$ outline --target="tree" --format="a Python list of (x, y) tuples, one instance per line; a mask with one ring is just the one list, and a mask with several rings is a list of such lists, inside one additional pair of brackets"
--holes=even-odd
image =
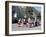
[(26, 7), (26, 12), (25, 10), (27, 17), (28, 17), (32, 18), (33, 14), (33, 12), (32, 7)]
[(37, 17), (37, 19), (41, 20), (41, 14), (39, 13)]

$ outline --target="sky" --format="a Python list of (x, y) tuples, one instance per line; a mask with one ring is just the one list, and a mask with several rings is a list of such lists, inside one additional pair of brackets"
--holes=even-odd
[(41, 12), (41, 7), (34, 7), (37, 11)]

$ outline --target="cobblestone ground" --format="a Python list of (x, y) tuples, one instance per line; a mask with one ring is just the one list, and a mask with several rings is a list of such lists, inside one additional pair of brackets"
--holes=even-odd
[(36, 27), (28, 28), (30, 27), (21, 26), (23, 27), (18, 27), (18, 24), (12, 24), (12, 31), (18, 31), (29, 30), (36, 30), (41, 29), (41, 26), (40, 25)]

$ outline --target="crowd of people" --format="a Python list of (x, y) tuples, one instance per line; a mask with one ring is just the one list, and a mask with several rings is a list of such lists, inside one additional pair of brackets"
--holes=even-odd
[(17, 25), (18, 23), (18, 27), (25, 27), (23, 26), (31, 28), (32, 27), (40, 25), (40, 20), (38, 19), (34, 20), (30, 18), (26, 19), (20, 19), (22, 18), (19, 19)]

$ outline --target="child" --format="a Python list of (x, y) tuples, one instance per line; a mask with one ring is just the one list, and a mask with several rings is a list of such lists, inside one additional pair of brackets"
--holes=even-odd
[(19, 19), (18, 22), (18, 26), (21, 27), (21, 19)]
[(32, 27), (32, 21), (29, 17), (28, 20), (28, 24), (27, 24), (29, 28)]

